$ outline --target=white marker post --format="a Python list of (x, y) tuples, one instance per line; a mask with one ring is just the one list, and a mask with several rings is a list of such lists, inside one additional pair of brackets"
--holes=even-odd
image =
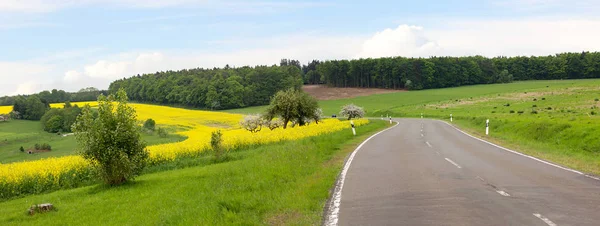
[(489, 135), (489, 119), (487, 119), (486, 122), (486, 135)]
[(392, 118), (393, 117), (389, 116), (389, 121), (391, 125), (392, 123)]
[(423, 118), (423, 113), (421, 113), (421, 118)]
[(383, 120), (383, 115), (381, 115), (381, 120)]
[(453, 117), (451, 113), (450, 115), (450, 121), (452, 122), (453, 121)]
[(352, 120), (350, 121), (352, 130), (354, 137), (356, 135), (355, 126)]

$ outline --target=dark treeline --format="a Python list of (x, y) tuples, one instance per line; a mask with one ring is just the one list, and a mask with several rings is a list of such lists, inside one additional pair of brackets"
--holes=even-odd
[(31, 96), (37, 96), (42, 102), (46, 104), (55, 103), (74, 102), (87, 101), (96, 101), (98, 96), (101, 94), (107, 95), (109, 91), (105, 90), (99, 90), (93, 87), (90, 87), (81, 89), (77, 92), (67, 92), (63, 90), (58, 90), (54, 89), (50, 91), (43, 91), (39, 93), (30, 95), (8, 96), (0, 97), (0, 106), (5, 106), (14, 105), (18, 99), (24, 100)]
[(600, 52), (583, 52), (581, 53), (565, 53), (548, 56), (516, 57), (504, 57), (488, 58), (480, 56), (458, 57), (407, 58), (403, 57), (349, 60), (337, 60), (321, 62), (316, 62), (316, 70), (308, 70), (304, 75), (305, 83), (315, 84), (322, 83), (336, 87), (354, 87), (404, 89), (425, 89), (451, 87), (466, 85), (498, 83), (509, 82), (513, 80), (535, 80), (568, 79), (600, 78)]
[(268, 104), (271, 97), (278, 91), (293, 87), (300, 88), (302, 84), (302, 73), (300, 63), (295, 60), (293, 64), (286, 61), (284, 66), (263, 66), (232, 68), (228, 66), (224, 68), (205, 69), (201, 68), (186, 70), (159, 72), (152, 74), (139, 75), (114, 81), (109, 87), (109, 92), (114, 93), (120, 88), (124, 88), (130, 100), (142, 102), (177, 105), (208, 109), (227, 109)]

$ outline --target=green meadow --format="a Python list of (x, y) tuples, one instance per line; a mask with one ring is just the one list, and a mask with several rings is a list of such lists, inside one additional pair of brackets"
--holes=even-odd
[[(63, 136), (43, 131), (40, 121), (16, 120), (5, 122), (0, 122), (0, 163), (2, 164), (19, 161), (28, 161), (51, 157), (57, 157), (61, 156), (72, 155), (76, 153), (77, 143), (74, 136)], [(163, 138), (159, 137), (156, 132), (152, 133), (141, 132), (142, 138), (148, 145), (176, 142), (186, 139), (185, 137), (173, 133), (169, 133), (167, 137)], [(26, 151), (33, 148), (36, 143), (41, 144), (46, 143), (51, 145), (52, 150), (48, 152), (44, 152), (29, 154)], [(25, 149), (25, 153), (20, 151), (21, 145)], [(171, 131), (176, 131), (172, 128), (167, 129)]]
[[(590, 79), (588, 80), (562, 80), (517, 82), (506, 84), (481, 85), (429, 90), (403, 92), (327, 101), (320, 101), (319, 104), (327, 115), (336, 114), (343, 105), (351, 103), (364, 107), (370, 117), (378, 117), (390, 115), (396, 117), (418, 117), (422, 114), (427, 118), (449, 120), (452, 113), (455, 125), (475, 135), (516, 150), (589, 173), (600, 175), (600, 120), (600, 79)], [(262, 111), (262, 106), (229, 111), (240, 113), (258, 113)], [(485, 136), (485, 119), (490, 119), (490, 136)]]
[[(213, 156), (209, 155), (202, 157), (181, 159), (166, 165), (152, 166), (134, 181), (121, 186), (111, 187), (104, 185), (94, 185), (73, 189), (61, 190), (46, 194), (36, 195), (0, 202), (0, 225), (86, 225), (91, 224), (114, 225), (163, 225), (167, 224), (188, 225), (320, 225), (324, 205), (329, 196), (329, 192), (336, 179), (345, 159), (354, 148), (368, 136), (388, 126), (384, 121), (374, 120), (369, 124), (357, 128), (357, 137), (348, 130), (292, 141), (287, 141), (232, 151), (223, 161), (215, 161)], [(32, 216), (25, 214), (31, 204), (48, 203), (55, 205), (58, 210)]]

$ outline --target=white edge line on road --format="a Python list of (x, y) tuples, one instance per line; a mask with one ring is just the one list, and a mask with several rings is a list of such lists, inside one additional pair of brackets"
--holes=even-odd
[(425, 142), (431, 149), (432, 145), (428, 142), (427, 141)]
[(557, 224), (556, 224), (547, 218), (542, 215), (538, 213), (533, 213), (534, 216), (540, 219), (546, 223), (547, 225), (552, 226), (557, 226)]
[(460, 169), (461, 168), (463, 168), (461, 166), (454, 162), (450, 159), (449, 158), (445, 158), (445, 160), (449, 162), (455, 166)]
[(511, 195), (506, 192), (501, 190), (497, 190), (496, 192), (503, 196), (507, 197), (511, 197), (509, 196)]
[(600, 178), (585, 174), (585, 173), (572, 169), (561, 166), (544, 160), (539, 159), (535, 157), (528, 155), (515, 151), (509, 149), (495, 144), (485, 140), (479, 138), (469, 134), (461, 130), (449, 123), (444, 121), (438, 120), (439, 121), (443, 122), (462, 133), (470, 137), (498, 148), (515, 154), (535, 160), (539, 162), (559, 168), (568, 171), (585, 176), (592, 179), (596, 180), (600, 180)]
[(339, 213), (339, 209), (341, 202), (342, 194), (341, 194), (343, 187), (346, 174), (358, 150), (372, 138), (380, 134), (397, 126), (400, 123), (396, 121), (396, 125), (381, 131), (369, 137), (360, 144), (351, 154), (345, 164), (340, 174), (331, 200), (329, 204), (329, 213), (327, 217), (327, 221), (323, 225), (333, 226), (337, 225), (338, 221)]

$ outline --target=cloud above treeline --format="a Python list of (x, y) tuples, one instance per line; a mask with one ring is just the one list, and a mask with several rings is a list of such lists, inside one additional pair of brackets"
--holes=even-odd
[[(93, 86), (103, 89), (107, 88), (109, 83), (117, 79), (134, 75), (161, 71), (203, 67), (208, 68), (225, 66), (266, 65), (277, 64), (281, 58), (299, 59), (303, 64), (313, 59), (323, 60), (397, 56), (414, 57), (479, 55), (489, 56), (547, 55), (563, 52), (600, 51), (600, 28), (600, 20), (582, 20), (558, 19), (554, 20), (531, 19), (527, 20), (508, 20), (450, 21), (441, 26), (433, 28), (405, 24), (381, 30), (372, 34), (347, 36), (339, 36), (315, 33), (289, 35), (266, 38), (262, 40), (229, 40), (245, 47), (236, 50), (224, 51), (158, 49), (143, 51), (128, 51), (97, 57), (79, 66), (39, 65), (23, 62), (0, 62), (0, 66), (17, 77), (30, 79), (3, 85), (0, 89), (0, 95), (37, 92), (43, 89), (58, 88), (77, 90), (82, 87)], [(49, 79), (35, 79), (48, 74), (56, 74)]]

